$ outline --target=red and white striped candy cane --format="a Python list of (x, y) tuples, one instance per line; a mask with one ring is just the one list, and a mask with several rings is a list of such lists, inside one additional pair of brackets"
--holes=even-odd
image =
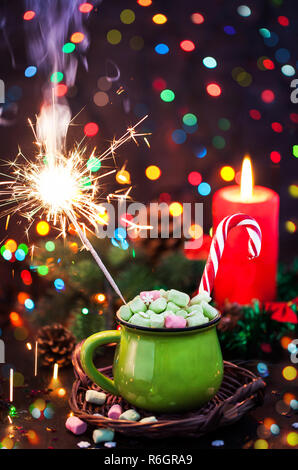
[(262, 234), (259, 224), (257, 223), (255, 219), (245, 214), (238, 213), (231, 216), (225, 217), (219, 224), (212, 241), (208, 258), (204, 270), (199, 289), (199, 292), (206, 291), (210, 294), (213, 289), (214, 283), (218, 269), (220, 260), (222, 256), (226, 241), (230, 230), (235, 227), (242, 226), (246, 228), (249, 235), (249, 239), (248, 248), (250, 257), (248, 258), (252, 259), (259, 256), (261, 248)]

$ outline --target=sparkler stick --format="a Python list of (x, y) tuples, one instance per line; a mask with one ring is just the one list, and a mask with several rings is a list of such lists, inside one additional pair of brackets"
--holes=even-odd
[(121, 299), (124, 303), (125, 305), (126, 303), (117, 285), (107, 269), (96, 251), (84, 233), (81, 229), (75, 218), (76, 217), (73, 217), (71, 213), (69, 213), (67, 214), (70, 219), (75, 227), (78, 234), (83, 244), (86, 248), (92, 255), (98, 265), (103, 272), (110, 284)]

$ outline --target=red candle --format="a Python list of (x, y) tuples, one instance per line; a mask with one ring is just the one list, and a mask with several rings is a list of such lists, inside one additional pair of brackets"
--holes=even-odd
[(224, 252), (220, 262), (214, 286), (214, 299), (220, 305), (227, 301), (243, 304), (250, 303), (253, 298), (262, 301), (274, 300), (276, 296), (276, 284), (278, 253), (278, 230), (279, 208), (279, 195), (270, 189), (260, 186), (253, 187), (253, 180), (250, 160), (247, 156), (243, 162), (240, 186), (230, 186), (222, 188), (213, 195), (213, 227), (214, 233), (221, 220), (226, 216), (241, 212), (254, 217), (259, 224), (262, 231), (262, 245), (260, 256), (252, 260), (248, 259), (248, 234), (240, 227), (232, 230), (225, 245)]

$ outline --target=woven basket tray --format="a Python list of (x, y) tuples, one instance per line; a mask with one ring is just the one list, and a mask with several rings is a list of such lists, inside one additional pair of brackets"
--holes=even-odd
[[(100, 387), (91, 382), (81, 367), (80, 358), (81, 343), (76, 346), (73, 356), (73, 363), (76, 379), (73, 385), (71, 397), (69, 403), (74, 414), (86, 422), (96, 427), (112, 428), (117, 432), (136, 437), (163, 438), (173, 436), (196, 437), (237, 421), (245, 414), (263, 402), (265, 382), (251, 372), (228, 362), (224, 362), (224, 378), (220, 389), (214, 398), (201, 408), (186, 413), (174, 414), (158, 414), (138, 409), (132, 406), (121, 397), (107, 393), (107, 401), (102, 407), (85, 402), (85, 394), (88, 389), (103, 391)], [(158, 423), (145, 424), (132, 421), (110, 419), (106, 417), (109, 409), (113, 404), (120, 404), (123, 411), (133, 408), (137, 410), (142, 417), (155, 415), (158, 420)], [(108, 376), (112, 378), (112, 365), (99, 370)], [(95, 412), (105, 416), (92, 416)]]

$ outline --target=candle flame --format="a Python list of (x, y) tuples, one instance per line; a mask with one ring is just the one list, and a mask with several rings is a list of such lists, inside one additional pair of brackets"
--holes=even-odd
[(251, 160), (249, 156), (245, 156), (243, 160), (241, 172), (240, 194), (242, 202), (248, 202), (252, 200), (253, 192), (253, 188), (254, 184), (253, 179), (253, 174)]

